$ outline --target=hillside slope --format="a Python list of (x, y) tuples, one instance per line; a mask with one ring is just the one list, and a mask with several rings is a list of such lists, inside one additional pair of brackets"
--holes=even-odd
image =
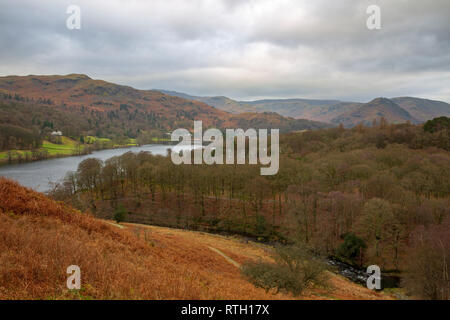
[[(127, 224), (122, 228), (82, 213), (4, 178), (0, 178), (0, 299), (214, 299), (291, 299), (290, 295), (268, 293), (255, 287), (244, 279), (233, 261), (241, 263), (249, 259), (270, 259), (266, 248), (256, 244), (243, 242), (236, 239), (179, 230)], [(336, 275), (331, 275), (332, 291), (314, 290), (307, 293), (303, 298), (308, 299), (386, 299), (390, 296), (373, 292)], [(82, 289), (76, 293), (66, 288), (66, 267), (77, 264), (81, 269)]]
[[(257, 117), (268, 124), (268, 128), (279, 128), (281, 132), (289, 131), (291, 127), (296, 130), (320, 128), (330, 126), (326, 124), (303, 120), (281, 117), (281, 123), (272, 124), (272, 116), (264, 114), (236, 116), (203, 103), (169, 95), (153, 90), (138, 90), (128, 86), (119, 85), (101, 80), (94, 80), (85, 75), (77, 74), (72, 74), (64, 76), (57, 75), (51, 76), (14, 76), (0, 77), (0, 96), (5, 104), (16, 103), (20, 106), (12, 108), (4, 108), (4, 118), (15, 118), (11, 113), (16, 109), (24, 109), (23, 113), (34, 119), (32, 125), (42, 126), (46, 123), (52, 123), (52, 127), (61, 130), (67, 127), (77, 135), (81, 133), (109, 138), (120, 133), (134, 139), (143, 131), (157, 130), (163, 133), (179, 128), (192, 128), (194, 120), (202, 120), (204, 127), (229, 128), (236, 128), (238, 120), (245, 130), (250, 126), (250, 120)], [(35, 113), (44, 113), (35, 118)]]
[(450, 104), (445, 102), (425, 99), (409, 97), (399, 97), (397, 98), (392, 98), (391, 100), (401, 107), (407, 111), (416, 119), (422, 122), (433, 119), (437, 117), (444, 116), (450, 117)]
[(403, 109), (390, 99), (384, 98), (376, 98), (368, 103), (364, 104), (353, 110), (348, 111), (332, 119), (331, 122), (338, 124), (342, 124), (347, 127), (351, 127), (360, 123), (367, 125), (371, 125), (374, 120), (378, 120), (381, 118), (387, 119), (389, 123), (400, 123), (409, 121), (413, 123), (420, 122), (410, 115), (407, 111)]
[[(331, 122), (335, 123), (346, 119), (350, 120), (351, 114), (355, 112), (354, 117), (361, 117), (357, 113), (367, 113), (365, 110), (357, 111), (366, 104), (357, 102), (347, 102), (336, 100), (312, 99), (274, 99), (250, 101), (238, 101), (222, 96), (209, 97), (193, 96), (188, 94), (172, 91), (162, 91), (167, 94), (195, 101), (199, 101), (224, 111), (237, 114), (245, 112), (275, 112), (287, 117), (306, 119), (323, 122)], [(423, 122), (441, 116), (450, 116), (450, 105), (445, 102), (409, 97), (399, 97), (389, 99), (411, 115), (416, 121)], [(408, 116), (402, 115), (398, 117), (400, 111), (395, 112), (390, 119), (391, 112), (384, 112), (377, 110), (373, 115), (375, 118), (371, 118), (369, 114), (362, 121), (370, 123), (376, 118), (378, 119), (377, 113), (384, 114), (388, 122), (397, 122), (407, 118), (411, 121)], [(347, 125), (351, 125), (355, 121), (350, 121)]]
[(156, 118), (162, 122), (162, 126), (169, 126), (172, 121), (196, 118), (204, 121), (206, 125), (218, 125), (222, 120), (227, 118), (227, 113), (202, 103), (195, 103), (181, 98), (169, 96), (157, 91), (138, 90), (128, 86), (119, 85), (100, 80), (95, 80), (81, 74), (72, 74), (65, 76), (16, 76), (0, 77), (0, 89), (29, 98), (36, 100), (49, 100), (50, 105), (59, 106), (63, 105), (74, 108), (86, 108), (90, 111), (105, 113), (109, 111), (123, 110), (132, 115), (136, 113), (152, 114)]
[(195, 101), (199, 101), (224, 111), (236, 114), (242, 113), (259, 112), (276, 112), (283, 116), (301, 119), (306, 119), (323, 122), (330, 122), (331, 119), (353, 108), (361, 104), (352, 102), (344, 102), (336, 100), (293, 99), (273, 99), (250, 101), (238, 101), (222, 96), (205, 97), (197, 96), (193, 96), (188, 94), (172, 91), (163, 91), (166, 94)]
[(360, 103), (352, 102), (343, 102), (335, 100), (321, 100), (299, 99), (280, 99), (278, 100), (263, 100), (251, 102), (251, 105), (256, 107), (259, 110), (271, 111), (278, 112), (285, 116), (290, 116), (296, 118), (300, 118), (309, 119), (317, 121), (330, 122), (335, 117), (343, 113), (354, 109), (361, 105)]

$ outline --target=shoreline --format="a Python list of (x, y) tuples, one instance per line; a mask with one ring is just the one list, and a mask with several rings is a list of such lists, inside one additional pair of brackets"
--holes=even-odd
[[(18, 159), (14, 159), (10, 160), (6, 158), (7, 159), (0, 159), (0, 167), (8, 166), (9, 165), (22, 164), (40, 161), (62, 158), (71, 157), (82, 156), (91, 154), (96, 151), (111, 150), (128, 148), (139, 147), (147, 144), (142, 145), (136, 144), (131, 145), (124, 145), (105, 148), (94, 148), (87, 151), (89, 152), (79, 152), (68, 154), (59, 153), (59, 154), (48, 155), (43, 158), (36, 158), (30, 159), (24, 158), (20, 160)], [(174, 143), (171, 141), (162, 140), (158, 140), (148, 144), (155, 144), (170, 145)], [(28, 152), (32, 152), (29, 150), (13, 150), (15, 151)], [(1, 152), (8, 152), (12, 150), (6, 150)]]

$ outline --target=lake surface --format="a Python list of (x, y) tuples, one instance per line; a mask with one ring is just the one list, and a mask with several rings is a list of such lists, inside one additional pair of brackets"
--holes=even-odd
[(17, 181), (24, 186), (32, 188), (37, 191), (44, 192), (50, 190), (50, 183), (54, 183), (59, 181), (64, 178), (67, 172), (72, 171), (76, 171), (79, 163), (88, 158), (96, 158), (105, 160), (115, 156), (119, 156), (129, 151), (137, 153), (143, 151), (150, 152), (155, 155), (166, 155), (168, 150), (172, 148), (176, 151), (180, 152), (181, 148), (170, 145), (151, 144), (143, 146), (95, 151), (88, 155), (67, 157), (10, 165), (0, 166), (0, 175)]

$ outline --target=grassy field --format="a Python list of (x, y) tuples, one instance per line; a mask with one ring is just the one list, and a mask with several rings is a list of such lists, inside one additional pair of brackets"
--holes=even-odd
[[(10, 150), (15, 154), (20, 154), (24, 159), (26, 155), (26, 153), (32, 154), (29, 152), (31, 151), (15, 150)], [(8, 151), (2, 151), (4, 152), (0, 152), (0, 161), (6, 161), (8, 158)]]
[[(111, 145), (106, 147), (114, 148), (128, 146), (136, 146), (137, 144), (136, 139), (129, 139), (128, 143), (124, 145), (114, 144), (113, 146), (111, 140), (107, 138), (101, 138), (90, 136), (85, 137), (85, 143), (79, 146), (77, 141), (68, 137), (62, 136), (62, 144), (58, 144), (45, 140), (44, 139), (42, 146), (39, 150), (43, 150), (47, 151), (48, 158), (49, 157), (68, 156), (80, 154), (78, 153), (83, 152), (86, 147), (93, 144), (97, 141), (104, 144), (108, 143)], [(8, 151), (4, 151), (0, 152), (0, 162), (8, 162), (8, 152), (12, 152), (12, 159), (17, 160), (20, 158), (25, 160), (32, 158), (31, 150), (12, 150)]]
[(136, 146), (137, 144), (137, 140), (132, 138), (130, 138), (129, 141), (128, 146)]
[(85, 139), (85, 143), (89, 144), (93, 144), (98, 141), (98, 142), (102, 142), (106, 143), (111, 142), (111, 140), (107, 138), (102, 138), (91, 136), (87, 136), (83, 139)]
[[(76, 141), (70, 138), (66, 137), (62, 137), (62, 144), (55, 144), (48, 141), (44, 141), (43, 144), (42, 148), (48, 151), (48, 154), (53, 156), (54, 155), (72, 155), (77, 153), (77, 145)], [(80, 146), (81, 148), (81, 152), (84, 148), (84, 146)]]
[(169, 142), (172, 140), (169, 138), (158, 138), (156, 137), (151, 139), (153, 140), (151, 141), (156, 142)]
[[(63, 156), (67, 156), (74, 155), (78, 153), (77, 146), (77, 142), (69, 137), (62, 137), (62, 144), (56, 144), (46, 140), (44, 140), (41, 149), (47, 151), (48, 157)], [(12, 159), (16, 160), (20, 157), (23, 159), (29, 158), (33, 157), (32, 156), (31, 150), (10, 150), (12, 153)], [(0, 161), (8, 161), (8, 151), (0, 152)], [(85, 146), (81, 145), (79, 151), (84, 151)]]
[[(105, 144), (110, 143), (108, 144), (112, 144), (112, 140), (107, 138), (100, 138), (92, 136), (86, 136), (85, 139), (85, 143), (89, 144), (93, 144), (97, 142)], [(131, 137), (125, 145), (116, 144), (112, 145), (115, 149), (117, 147), (130, 146), (137, 146), (137, 140)]]

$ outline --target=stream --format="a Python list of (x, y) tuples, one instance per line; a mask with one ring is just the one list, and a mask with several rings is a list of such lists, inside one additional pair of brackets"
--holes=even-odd
[[(366, 273), (365, 270), (356, 268), (351, 265), (337, 260), (332, 258), (328, 258), (327, 261), (328, 264), (336, 268), (337, 273), (352, 281), (366, 286), (367, 280), (371, 274)], [(399, 288), (401, 279), (400, 276), (384, 274), (382, 272), (381, 277), (381, 289), (390, 288)]]

